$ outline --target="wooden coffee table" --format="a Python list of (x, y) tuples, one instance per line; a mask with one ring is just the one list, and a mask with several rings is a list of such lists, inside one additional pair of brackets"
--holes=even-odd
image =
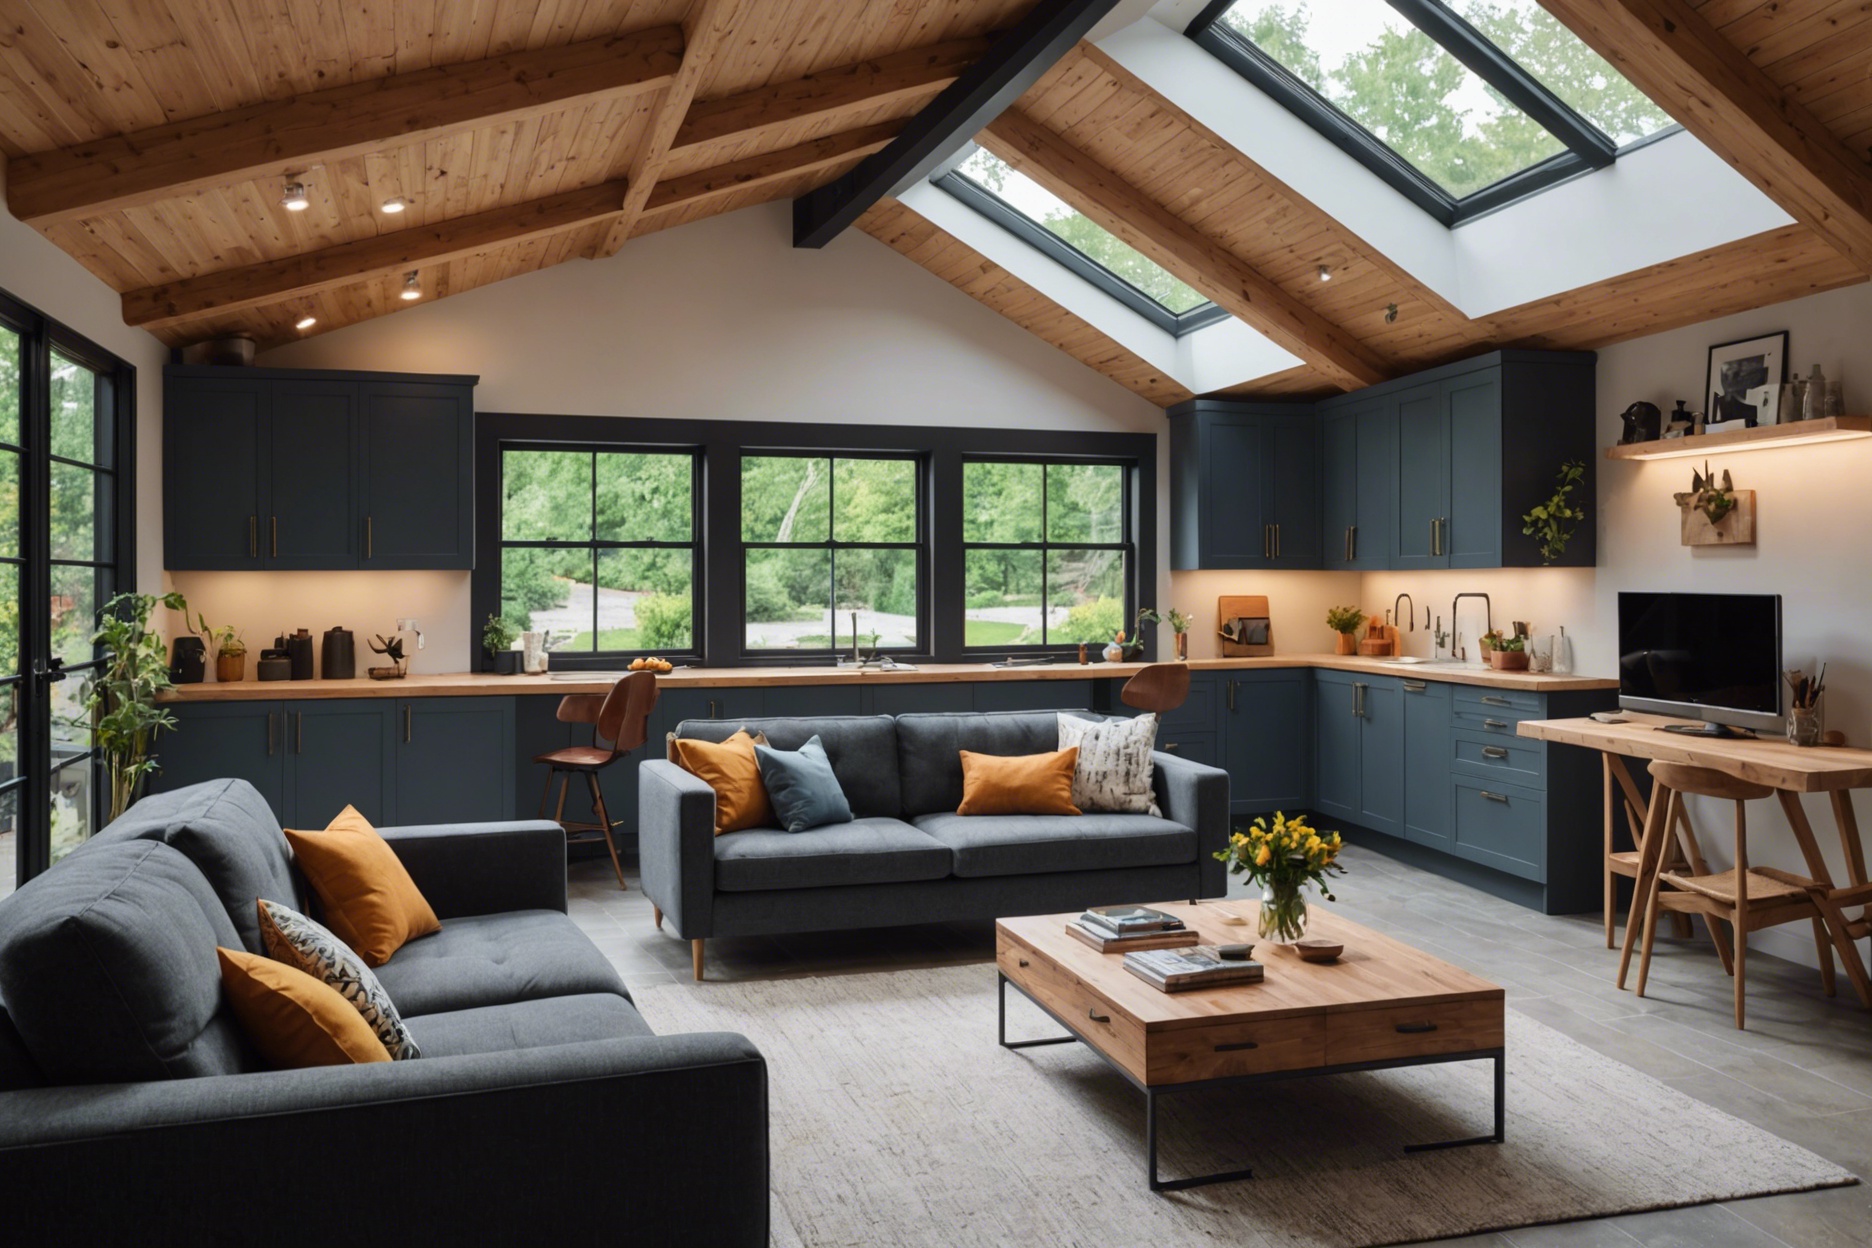
[[(1077, 913), (1004, 919), (997, 921), (999, 1043), (1009, 1049), (1082, 1041), (1146, 1096), (1146, 1160), (1151, 1191), (1166, 1191), (1253, 1177), (1248, 1168), (1177, 1179), (1159, 1179), (1157, 1168), (1157, 1098), (1242, 1083), (1450, 1062), (1492, 1060), (1494, 1067), (1494, 1122), (1492, 1135), (1403, 1146), (1407, 1152), (1501, 1142), (1504, 1138), (1504, 989), (1316, 906), (1310, 909), (1309, 934), (1344, 942), (1346, 952), (1333, 964), (1309, 964), (1288, 948), (1258, 943), (1254, 957), (1266, 967), (1265, 982), (1164, 994), (1122, 968), (1122, 955), (1098, 953), (1064, 931)], [(1150, 903), (1180, 917), (1209, 945), (1253, 941), (1257, 902)], [(1006, 1039), (1006, 987), (1009, 982), (1072, 1034), (1067, 1036), (1011, 1042)], [(1246, 927), (1222, 921), (1228, 913), (1248, 919)]]

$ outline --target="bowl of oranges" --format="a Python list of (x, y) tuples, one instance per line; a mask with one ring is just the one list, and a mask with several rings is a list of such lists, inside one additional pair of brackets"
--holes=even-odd
[(652, 656), (636, 658), (629, 665), (629, 671), (649, 671), (660, 674), (666, 674), (674, 670), (674, 665), (669, 661)]

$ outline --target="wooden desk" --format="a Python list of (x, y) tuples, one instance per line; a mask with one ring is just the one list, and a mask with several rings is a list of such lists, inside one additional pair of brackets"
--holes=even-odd
[[(1522, 721), (1518, 735), (1600, 751), (1626, 798), (1638, 810), (1644, 806), (1624, 761), (1625, 756), (1712, 768), (1774, 789), (1806, 862), (1809, 876), (1826, 891), (1816, 902), (1821, 905), (1838, 952), (1862, 1002), (1872, 1009), (1872, 982), (1853, 942), (1872, 932), (1866, 911), (1853, 920), (1843, 914), (1846, 907), (1872, 902), (1863, 846), (1851, 798), (1851, 789), (1872, 787), (1872, 750), (1823, 746), (1799, 748), (1780, 738), (1741, 739), (1701, 738), (1659, 731), (1661, 726), (1685, 721), (1628, 712), (1628, 723), (1604, 724), (1590, 718)], [(1829, 798), (1846, 863), (1848, 883), (1835, 884), (1798, 795), (1823, 792)], [(1612, 803), (1608, 801), (1605, 818), (1613, 819)]]

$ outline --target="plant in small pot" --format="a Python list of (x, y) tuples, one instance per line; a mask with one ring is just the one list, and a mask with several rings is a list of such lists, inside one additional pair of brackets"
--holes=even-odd
[(176, 728), (176, 721), (166, 707), (158, 704), (157, 697), (172, 686), (163, 638), (149, 629), (150, 617), (158, 606), (182, 612), (186, 626), (188, 608), (183, 595), (174, 592), (161, 596), (120, 593), (105, 605), (92, 643), (105, 655), (103, 665), (86, 677), (80, 690), (91, 724), (93, 746), (103, 760), (110, 787), (109, 818), (116, 819), (133, 803), (146, 776), (160, 767), (150, 755), (158, 733)]
[(489, 615), (483, 627), (482, 638), (485, 659), (493, 673), (501, 675), (512, 675), (519, 671), (521, 654), (512, 647), (520, 632), (500, 615)]
[(1187, 633), (1192, 621), (1179, 610), (1173, 607), (1161, 614), (1155, 608), (1141, 607), (1137, 614), (1137, 636), (1131, 648), (1138, 653), (1133, 657), (1141, 657), (1142, 645), (1142, 626), (1147, 623), (1154, 624), (1168, 623), (1173, 632), (1175, 659), (1180, 662), (1187, 661), (1188, 655)]
[(1353, 655), (1357, 653), (1357, 632), (1366, 619), (1361, 609), (1355, 605), (1330, 608), (1326, 617), (1327, 624), (1338, 636), (1336, 652), (1341, 655)]
[(1526, 646), (1526, 638), (1520, 635), (1504, 637), (1497, 633), (1486, 639), (1490, 644), (1485, 652), (1489, 665), (1497, 670), (1524, 671), (1529, 668), (1529, 656)]
[(1311, 882), (1327, 902), (1335, 900), (1328, 887), (1327, 879), (1346, 870), (1336, 862), (1343, 842), (1338, 832), (1319, 833), (1301, 817), (1289, 818), (1278, 811), (1271, 826), (1265, 817), (1258, 817), (1250, 827), (1232, 833), (1227, 847), (1213, 855), (1234, 874), (1243, 874), (1262, 888), (1257, 930), (1261, 940), (1290, 946), (1305, 937), (1308, 910), (1301, 890)]
[(216, 681), (223, 683), (238, 683), (244, 680), (247, 647), (232, 625), (210, 631), (210, 647), (216, 654)]

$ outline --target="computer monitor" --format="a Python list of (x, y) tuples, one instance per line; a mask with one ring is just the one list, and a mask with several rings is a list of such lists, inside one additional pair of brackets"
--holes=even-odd
[(1780, 595), (1641, 592), (1619, 593), (1620, 707), (1702, 721), (1673, 730), (1712, 735), (1731, 735), (1729, 728), (1778, 730), (1784, 726)]

